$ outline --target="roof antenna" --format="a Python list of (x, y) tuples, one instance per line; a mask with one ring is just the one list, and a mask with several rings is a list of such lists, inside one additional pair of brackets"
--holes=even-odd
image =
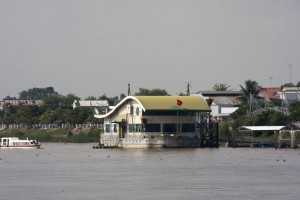
[(128, 83), (128, 96), (131, 96), (130, 83)]

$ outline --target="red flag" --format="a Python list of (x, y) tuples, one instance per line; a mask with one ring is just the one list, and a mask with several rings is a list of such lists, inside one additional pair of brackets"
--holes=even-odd
[(177, 105), (180, 106), (181, 106), (183, 102), (181, 100), (177, 99)]

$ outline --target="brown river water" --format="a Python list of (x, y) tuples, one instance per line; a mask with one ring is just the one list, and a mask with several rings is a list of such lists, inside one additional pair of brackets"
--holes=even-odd
[(136, 200), (151, 199), (173, 199), (187, 200), (192, 199), (237, 200), (252, 199), (277, 200), (300, 199), (300, 149), (246, 148), (188, 149), (92, 149), (93, 144), (42, 143), (42, 149), (22, 150), (12, 150), (4, 149), (0, 150), (0, 200), (31, 200), (35, 199), (48, 200), (80, 200), (99, 199), (112, 200), (131, 199)]

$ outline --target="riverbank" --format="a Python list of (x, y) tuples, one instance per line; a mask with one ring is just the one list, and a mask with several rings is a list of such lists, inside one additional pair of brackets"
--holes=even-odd
[[(100, 133), (103, 133), (103, 129), (97, 128), (83, 128), (79, 129), (61, 128), (42, 129), (38, 128), (33, 128), (29, 129), (23, 128), (19, 128), (17, 129), (5, 129), (0, 131), (0, 137), (17, 137), (21, 139), (27, 139), (25, 138), (34, 139), (38, 138), (39, 142), (55, 142), (78, 143), (99, 143), (100, 139)], [(219, 145), (221, 147), (240, 147), (238, 148), (246, 147), (250, 147), (253, 145), (249, 142), (245, 143), (240, 141), (236, 143), (232, 143), (235, 145), (229, 145), (229, 140), (225, 138), (220, 138)], [(263, 144), (272, 144), (265, 141), (275, 141), (273, 136), (268, 137), (261, 137), (255, 138), (254, 143), (255, 145), (262, 144), (261, 147), (270, 147), (268, 146), (264, 146)], [(250, 142), (250, 139), (246, 140)], [(258, 147), (257, 145), (253, 147)]]
[(41, 129), (36, 129), (32, 128), (34, 129), (6, 129), (1, 131), (0, 133), (0, 137), (18, 137), (21, 139), (29, 138), (30, 139), (34, 139), (39, 138), (37, 139), (41, 142), (59, 142), (80, 143), (85, 143), (94, 142), (98, 143), (100, 139), (100, 133), (104, 130), (100, 129), (83, 129), (76, 132), (73, 131), (67, 128), (63, 128)]

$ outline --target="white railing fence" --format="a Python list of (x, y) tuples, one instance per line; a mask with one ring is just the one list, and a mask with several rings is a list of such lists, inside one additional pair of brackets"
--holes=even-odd
[(28, 128), (37, 128), (44, 129), (61, 128), (103, 128), (103, 124), (94, 124), (88, 123), (90, 124), (63, 124), (59, 125), (55, 124), (34, 124), (29, 126), (25, 124), (11, 124), (7, 125), (3, 124), (0, 124), (0, 130), (7, 129), (11, 129)]

